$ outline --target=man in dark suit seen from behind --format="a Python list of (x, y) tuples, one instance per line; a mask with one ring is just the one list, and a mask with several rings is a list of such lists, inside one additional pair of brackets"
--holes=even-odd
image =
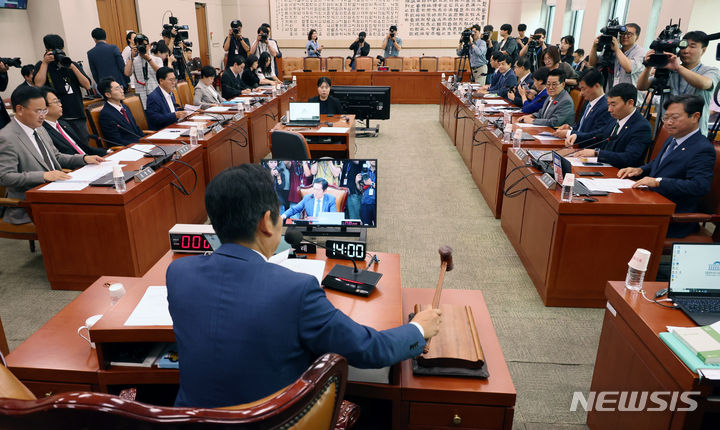
[(566, 145), (571, 145), (577, 143), (582, 147), (591, 146), (595, 149), (584, 149), (576, 153), (576, 157), (598, 157), (599, 162), (610, 164), (617, 168), (633, 167), (642, 165), (651, 141), (651, 126), (636, 107), (637, 89), (633, 84), (623, 83), (612, 87), (607, 96), (608, 110), (614, 120), (601, 129), (594, 128), (587, 132), (579, 132), (571, 134), (566, 138)]
[(509, 90), (506, 97), (510, 102), (516, 106), (523, 106), (523, 101), (519, 90), (520, 86), (527, 90), (533, 87), (534, 83), (533, 76), (531, 72), (530, 60), (526, 57), (521, 57), (516, 60), (513, 69), (517, 78), (517, 83), (513, 88)]
[[(670, 96), (664, 105), (665, 113), (663, 120), (664, 127), (670, 136), (665, 142), (657, 157), (648, 163), (641, 166), (622, 169), (618, 172), (618, 178), (641, 177), (632, 188), (646, 187), (659, 193), (676, 203), (675, 213), (697, 213), (699, 200), (711, 191), (716, 154), (712, 143), (701, 133), (700, 126), (703, 109), (707, 108), (702, 97), (693, 95)], [(684, 237), (696, 231), (699, 227), (697, 223), (670, 223), (668, 230), (668, 237)]]
[(166, 67), (161, 67), (156, 72), (156, 74), (159, 86), (147, 96), (146, 116), (149, 128), (153, 130), (159, 130), (170, 125), (175, 123), (179, 120), (183, 119), (190, 113), (181, 110), (173, 93), (177, 80), (173, 69)]
[(98, 85), (98, 90), (103, 96), (106, 102), (99, 115), (99, 126), (103, 136), (107, 139), (109, 144), (113, 146), (120, 145), (126, 145), (137, 142), (144, 134), (137, 124), (129, 107), (123, 103), (125, 96), (122, 86), (112, 78), (108, 77), (101, 80)]
[(222, 90), (222, 97), (227, 100), (232, 99), (242, 94), (248, 94), (252, 91), (244, 82), (242, 79), (242, 75), (245, 65), (244, 58), (240, 56), (231, 56), (228, 61), (228, 68), (223, 73), (221, 78)]
[(269, 171), (260, 165), (242, 164), (225, 170), (213, 178), (206, 190), (205, 199), (207, 213), (222, 245), (210, 255), (186, 257), (171, 262), (166, 274), (168, 303), (180, 358), (180, 384), (175, 406), (220, 407), (255, 401), (293, 383), (319, 355), (332, 352), (345, 356), (350, 365), (362, 368), (382, 368), (422, 353), (426, 340), (437, 334), (441, 322), (439, 309), (430, 309), (417, 313), (410, 324), (381, 331), (357, 323), (332, 305), (314, 276), (294, 272), (268, 261), (283, 237), (279, 203)]
[[(588, 132), (592, 135), (597, 134), (601, 134), (604, 128), (614, 121), (608, 110), (608, 103), (607, 98), (604, 92), (604, 80), (602, 74), (597, 70), (591, 68), (581, 75), (579, 85), (579, 89), (585, 103), (578, 123), (574, 128), (567, 124), (561, 125), (553, 134), (558, 137), (565, 139), (574, 134), (583, 133), (583, 138)], [(577, 137), (567, 141), (569, 146), (576, 142)]]
[(64, 154), (75, 155), (79, 154), (84, 155), (94, 155), (103, 156), (107, 154), (107, 150), (103, 148), (98, 148), (89, 146), (87, 141), (83, 141), (65, 121), (60, 118), (63, 112), (61, 102), (50, 87), (42, 87), (41, 90), (46, 101), (47, 105), (47, 112), (43, 123), (43, 127), (47, 132), (57, 150)]
[[(0, 91), (5, 91), (7, 87), (9, 80), (7, 73), (8, 69), (7, 65), (0, 61)], [(10, 122), (10, 118), (5, 108), (4, 103), (0, 103), (0, 129), (1, 129)]]
[(87, 56), (93, 79), (97, 85), (102, 78), (109, 77), (113, 78), (123, 86), (123, 90), (127, 88), (124, 71), (125, 67), (125, 63), (121, 53), (117, 46), (106, 43), (106, 31), (101, 28), (96, 28), (92, 30), (91, 35), (96, 45), (87, 52)]

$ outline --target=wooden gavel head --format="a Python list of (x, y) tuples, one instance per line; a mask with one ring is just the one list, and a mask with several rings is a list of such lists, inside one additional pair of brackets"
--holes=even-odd
[(441, 263), (446, 262), (447, 264), (446, 271), (451, 271), (453, 268), (452, 252), (452, 248), (450, 246), (444, 245), (446, 246), (442, 246), (439, 248), (439, 252), (441, 259)]

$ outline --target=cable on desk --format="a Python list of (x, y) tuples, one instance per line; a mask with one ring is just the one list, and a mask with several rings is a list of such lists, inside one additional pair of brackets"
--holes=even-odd
[[(519, 165), (521, 166), (517, 166), (509, 171), (503, 180), (502, 190), (503, 188), (503, 193), (505, 196), (507, 191), (506, 188), (506, 184), (509, 177), (513, 172), (523, 168), (531, 167), (532, 166), (523, 165)], [(508, 189), (517, 184), (517, 182), (512, 185)]]
[(674, 304), (671, 306), (661, 303), (656, 299), (658, 298), (650, 299), (648, 298), (644, 289), (640, 290), (640, 291), (644, 299), (649, 302), (654, 303), (660, 306), (671, 309), (679, 309), (679, 307), (678, 307)]
[(472, 143), (471, 141), (472, 146), (479, 146), (485, 144), (486, 144), (490, 141), (485, 141), (481, 142), (478, 140), (476, 138), (479, 131), (486, 131), (487, 129), (484, 125), (483, 127), (479, 127), (474, 130), (473, 134)]

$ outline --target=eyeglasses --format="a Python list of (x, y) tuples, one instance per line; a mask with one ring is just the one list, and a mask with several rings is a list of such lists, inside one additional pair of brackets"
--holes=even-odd
[(671, 122), (675, 122), (681, 119), (682, 117), (682, 115), (672, 115), (670, 116), (666, 115), (662, 117), (663, 122), (667, 123)]
[(38, 109), (34, 111), (33, 112), (37, 115), (46, 115), (48, 113), (48, 109)]
[(559, 87), (559, 86), (565, 84), (563, 83), (558, 82), (554, 82), (552, 83), (548, 83), (547, 82), (546, 87), (550, 88), (554, 88)]
[(62, 101), (61, 103), (60, 99), (56, 99), (56, 100), (49, 102), (47, 102), (48, 105), (52, 104), (56, 104), (56, 105), (60, 106), (62, 105)]
[(177, 82), (177, 78), (168, 78), (165, 80), (167, 80), (171, 82)]
[(619, 35), (626, 37), (636, 36), (635, 32), (627, 31), (622, 33)]

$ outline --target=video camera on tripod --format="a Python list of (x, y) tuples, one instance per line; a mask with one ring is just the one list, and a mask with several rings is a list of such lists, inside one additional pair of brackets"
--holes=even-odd
[(642, 63), (647, 67), (661, 68), (666, 66), (668, 62), (668, 54), (672, 54), (677, 55), (680, 50), (688, 46), (687, 40), (682, 40), (682, 32), (679, 27), (680, 21), (676, 24), (672, 24), (672, 19), (669, 25), (662, 30), (657, 38), (650, 44), (650, 48), (656, 52), (649, 56), (648, 60)]
[(177, 30), (174, 39), (174, 45), (172, 48), (172, 53), (179, 61), (183, 56), (184, 47), (192, 47), (192, 42), (188, 41), (189, 35), (188, 31), (190, 26), (186, 25), (178, 25), (179, 21), (177, 17), (171, 16), (169, 18), (169, 24), (164, 24), (162, 29), (172, 32), (172, 30)]
[(460, 44), (462, 44), (461, 52), (460, 56), (468, 55), (469, 53), (470, 46), (472, 43), (472, 36), (473, 32), (472, 28), (467, 28), (462, 31), (460, 40)]
[(607, 25), (600, 30), (601, 34), (598, 38), (598, 42), (596, 48), (597, 52), (603, 52), (599, 61), (601, 67), (611, 68), (614, 67), (615, 55), (613, 48), (613, 38), (620, 40), (619, 39), (619, 35), (627, 31), (626, 26), (619, 24), (618, 18), (614, 18), (609, 20)]

